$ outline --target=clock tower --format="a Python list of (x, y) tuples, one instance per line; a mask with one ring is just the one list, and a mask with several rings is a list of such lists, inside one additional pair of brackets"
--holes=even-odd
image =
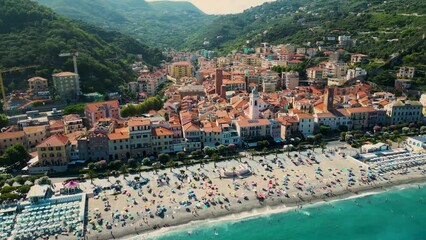
[(326, 87), (325, 93), (323, 99), (324, 106), (323, 111), (324, 112), (329, 112), (333, 111), (334, 107), (334, 97), (335, 89), (332, 87), (328, 87), (327, 89)]

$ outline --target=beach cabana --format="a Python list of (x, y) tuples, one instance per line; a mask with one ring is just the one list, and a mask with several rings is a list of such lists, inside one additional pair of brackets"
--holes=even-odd
[(68, 193), (73, 192), (74, 192), (79, 189), (79, 182), (77, 181), (71, 181), (67, 183), (64, 186), (64, 187)]

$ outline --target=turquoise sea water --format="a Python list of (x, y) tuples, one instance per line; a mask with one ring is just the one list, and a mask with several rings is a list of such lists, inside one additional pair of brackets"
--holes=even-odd
[[(363, 239), (385, 240), (426, 239), (426, 184), (420, 189), (415, 187), (390, 191), (374, 195), (305, 207), (303, 209), (235, 221), (225, 221), (208, 224), (202, 224), (197, 227), (192, 227), (167, 233), (154, 239), (162, 240), (197, 239), (207, 240), (211, 239), (232, 240), (236, 239), (253, 240), (261, 239), (272, 240), (310, 239), (321, 240), (326, 239), (365, 240)], [(188, 235), (188, 231), (192, 231), (192, 235)]]

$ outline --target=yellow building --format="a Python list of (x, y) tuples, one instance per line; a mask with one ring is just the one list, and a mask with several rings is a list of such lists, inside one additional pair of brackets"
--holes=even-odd
[(24, 131), (17, 131), (15, 132), (4, 132), (0, 133), (0, 155), (4, 153), (6, 149), (18, 143), (22, 144), (26, 149), (28, 146), (28, 142)]
[(67, 136), (57, 134), (59, 135), (53, 135), (38, 145), (37, 144), (38, 162), (39, 167), (48, 167), (67, 166), (69, 157), (70, 147), (70, 142)]
[(23, 130), (25, 134), (28, 141), (28, 144), (29, 148), (33, 148), (38, 144), (44, 141), (47, 137), (47, 125), (42, 125), (40, 126), (32, 126), (24, 127)]
[(83, 125), (83, 121), (81, 117), (77, 114), (69, 114), (62, 117), (63, 121), (64, 131), (65, 134), (68, 134), (79, 131), (84, 131), (85, 129)]
[(152, 135), (151, 139), (152, 143), (152, 147), (154, 152), (154, 154), (175, 152), (174, 151), (173, 142), (173, 131), (163, 127), (160, 127), (152, 129)]
[(38, 77), (34, 77), (29, 79), (28, 78), (29, 90), (29, 91), (34, 92), (43, 91), (47, 91), (48, 89), (48, 80), (44, 78)]
[(179, 80), (180, 78), (185, 77), (193, 77), (193, 66), (188, 62), (174, 62), (170, 67), (169, 72), (172, 77)]

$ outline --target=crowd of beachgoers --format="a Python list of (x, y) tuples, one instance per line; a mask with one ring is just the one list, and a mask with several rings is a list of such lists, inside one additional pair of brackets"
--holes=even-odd
[(245, 157), (231, 161), (203, 164), (123, 176), (112, 177), (81, 183), (82, 191), (95, 191), (95, 196), (88, 201), (88, 221), (85, 234), (87, 239), (109, 239), (132, 235), (146, 234), (146, 232), (183, 224), (192, 221), (207, 219), (251, 210), (267, 206), (289, 206), (302, 209), (303, 205), (336, 197), (409, 181), (426, 177), (424, 165), (409, 164), (405, 169), (379, 173), (369, 165), (351, 157), (353, 149), (331, 148), (295, 152), (254, 156), (247, 153)]

